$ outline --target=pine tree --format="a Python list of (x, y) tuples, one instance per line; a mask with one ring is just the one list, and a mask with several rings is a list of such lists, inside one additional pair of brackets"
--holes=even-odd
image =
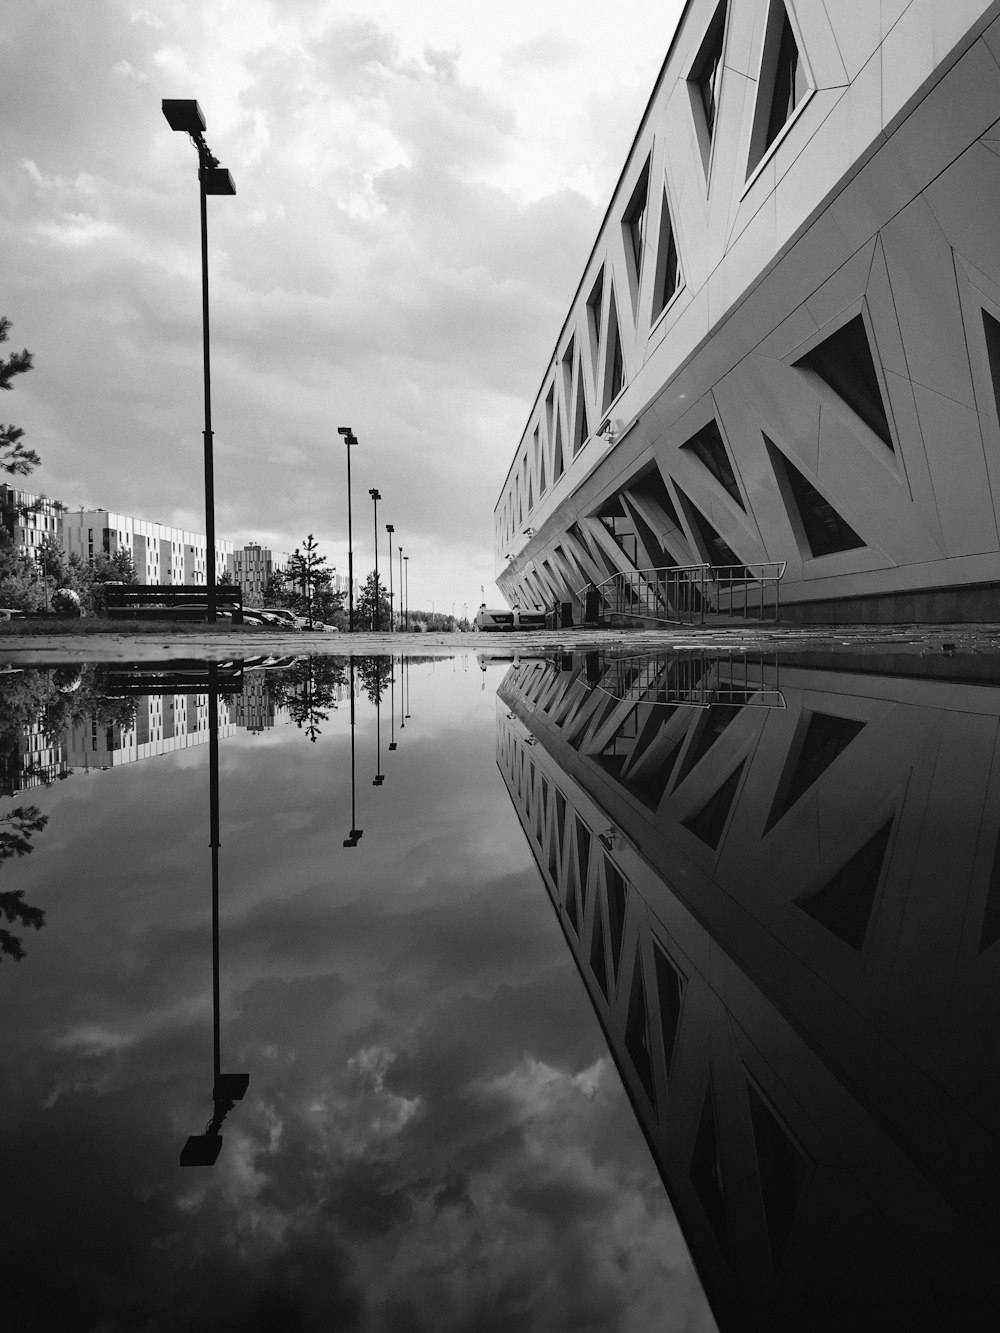
[[(0, 423), (0, 469), (12, 475), (26, 475), (41, 462), (35, 450), (25, 448), (21, 441), (24, 433), (22, 429), (13, 425)], [(13, 388), (12, 380), (17, 375), (32, 369), (32, 354), (25, 348), (20, 352), (13, 352), (5, 359), (0, 356), (0, 389), (9, 390)], [(0, 343), (7, 342), (10, 322), (6, 317), (0, 316)]]

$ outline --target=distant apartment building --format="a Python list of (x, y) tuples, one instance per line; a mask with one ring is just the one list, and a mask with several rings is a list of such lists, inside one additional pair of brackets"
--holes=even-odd
[(289, 557), (287, 552), (273, 551), (254, 542), (232, 552), (232, 572), (236, 583), (241, 587), (244, 603), (251, 606), (260, 606), (264, 604), (264, 590), (272, 575), (286, 572)]
[(59, 501), (18, 489), (3, 483), (0, 487), (0, 522), (10, 535), (14, 552), (31, 555), (46, 539), (61, 544), (64, 507)]
[[(125, 549), (132, 557), (139, 584), (175, 584), (194, 585), (207, 583), (207, 541), (204, 535), (103, 509), (65, 511), (62, 518), (63, 544), (67, 554), (75, 553), (90, 564), (99, 553), (110, 556)], [(215, 539), (216, 579), (220, 578), (232, 566), (233, 546), (231, 540)]]

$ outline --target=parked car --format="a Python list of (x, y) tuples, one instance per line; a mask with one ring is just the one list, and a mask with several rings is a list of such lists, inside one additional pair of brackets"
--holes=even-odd
[(269, 623), (281, 626), (290, 630), (296, 630), (300, 628), (300, 620), (289, 610), (282, 608), (264, 608), (258, 613)]

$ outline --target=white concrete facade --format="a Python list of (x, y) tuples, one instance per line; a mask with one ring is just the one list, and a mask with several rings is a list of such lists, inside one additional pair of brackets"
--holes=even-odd
[(684, 13), (545, 373), (495, 510), (496, 580), (510, 602), (525, 606), (575, 600), (580, 588), (622, 572), (677, 564), (784, 561), (782, 603), (819, 618), (866, 606), (872, 618), (977, 617), (989, 588), (1000, 606), (1000, 231), (1000, 3), (975, 0), (691, 0)]
[[(205, 585), (207, 576), (206, 551), (207, 543), (205, 535), (102, 509), (67, 511), (63, 517), (63, 543), (67, 554), (75, 553), (89, 563), (100, 553), (111, 555), (122, 549), (131, 553), (139, 584), (164, 584)], [(233, 542), (216, 538), (216, 579), (232, 567)]]

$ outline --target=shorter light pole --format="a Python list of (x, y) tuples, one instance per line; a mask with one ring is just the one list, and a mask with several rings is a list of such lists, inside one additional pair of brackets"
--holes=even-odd
[(400, 620), (401, 628), (403, 628), (404, 597), (403, 594), (403, 548), (398, 545), (399, 561), (399, 576), (400, 598)]
[(377, 504), (381, 497), (377, 488), (370, 488), (369, 493), (373, 501), (374, 521), (374, 529), (375, 565), (374, 569), (375, 585), (372, 619), (372, 630), (376, 632), (380, 629), (380, 605), (378, 570), (378, 537)]
[(405, 595), (404, 604), (405, 608), (406, 628), (408, 632), (408, 562), (410, 557), (404, 555), (405, 587)]
[(394, 631), (393, 600), (392, 569), (392, 536), (394, 532), (394, 525), (390, 524), (385, 524), (388, 535), (389, 565), (389, 579), (390, 623), (389, 627), (390, 633)]

